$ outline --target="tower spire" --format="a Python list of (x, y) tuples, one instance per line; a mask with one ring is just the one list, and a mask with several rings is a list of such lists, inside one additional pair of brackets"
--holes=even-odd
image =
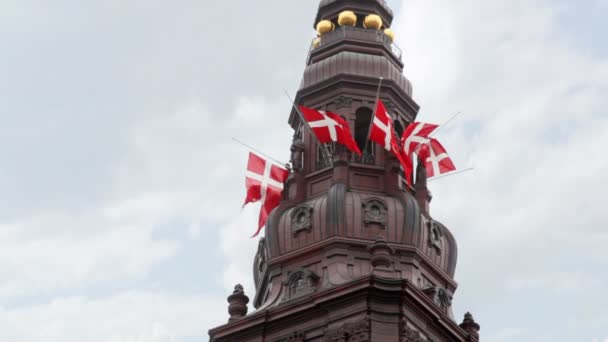
[[(404, 340), (474, 342), (474, 325), (468, 319), (460, 327), (453, 318), (452, 300), (458, 286), (454, 278), (457, 257), (456, 241), (448, 228), (430, 215), (427, 204), (430, 200), (424, 172), (420, 171), (415, 187), (407, 186), (398, 160), (382, 148), (366, 141), (377, 97), (385, 104), (397, 136), (401, 136), (405, 127), (416, 119), (420, 107), (413, 99), (412, 85), (403, 73), (403, 57), (391, 29), (394, 14), (383, 0), (321, 0), (313, 26), (317, 36), (311, 45), (301, 83), (295, 98), (295, 105), (338, 114), (349, 124), (362, 156), (354, 155), (339, 145), (318, 143), (308, 130), (302, 129), (303, 121), (293, 108), (289, 108), (289, 123), (294, 130), (293, 141), (285, 142), (285, 148), (291, 150), (294, 169), (285, 186), (282, 203), (269, 215), (264, 239), (260, 240), (254, 264), (255, 296), (252, 302), (256, 312), (209, 331), (214, 342), (259, 340), (272, 341), (368, 341), (399, 342)], [(331, 163), (327, 163), (326, 152), (331, 155)], [(378, 90), (379, 77), (384, 80)]]

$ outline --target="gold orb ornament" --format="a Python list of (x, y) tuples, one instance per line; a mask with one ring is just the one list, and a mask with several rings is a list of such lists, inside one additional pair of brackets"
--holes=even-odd
[(319, 47), (321, 43), (321, 39), (320, 37), (316, 37), (313, 41), (312, 44), (314, 49), (318, 48)]
[(394, 42), (395, 36), (395, 35), (394, 31), (389, 28), (387, 28), (384, 30), (384, 34), (389, 38), (391, 42)]
[(335, 26), (331, 21), (327, 20), (322, 20), (317, 24), (316, 29), (318, 34), (321, 35), (328, 33), (334, 30)]
[(357, 22), (357, 18), (356, 14), (352, 11), (344, 11), (339, 14), (338, 20), (338, 24), (341, 26), (355, 26)]
[(381, 17), (375, 14), (371, 14), (367, 16), (366, 17), (364, 21), (364, 27), (368, 29), (373, 29), (378, 30), (382, 27), (383, 23)]

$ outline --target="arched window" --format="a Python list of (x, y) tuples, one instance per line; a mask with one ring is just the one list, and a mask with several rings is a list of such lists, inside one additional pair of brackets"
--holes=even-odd
[(394, 122), (394, 129), (397, 136), (397, 139), (399, 139), (402, 137), (404, 130), (404, 129), (401, 123), (398, 119), (395, 119)]
[(363, 154), (362, 157), (353, 154), (352, 161), (358, 163), (373, 165), (375, 164), (375, 152), (376, 144), (367, 141), (371, 122), (373, 115), (372, 109), (365, 107), (361, 107), (356, 111), (355, 128), (355, 140)]
[[(361, 107), (356, 111), (355, 130), (355, 140), (357, 144), (362, 152), (369, 152), (370, 147), (374, 144), (368, 144), (367, 143), (367, 138), (371, 120), (372, 120), (373, 112), (370, 108), (365, 107)], [(369, 151), (364, 151), (367, 144), (368, 150)]]

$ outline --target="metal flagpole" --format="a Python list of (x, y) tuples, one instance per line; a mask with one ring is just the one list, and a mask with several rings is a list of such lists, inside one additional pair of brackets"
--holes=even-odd
[(443, 178), (459, 174), (466, 172), (475, 170), (476, 169), (472, 167), (462, 170), (454, 171), (440, 176), (431, 178), (426, 181), (429, 182)]
[(447, 125), (455, 119), (460, 115), (462, 114), (461, 110), (453, 115), (446, 121), (440, 125), (432, 132), (428, 136), (423, 143), (419, 144), (417, 148), (413, 151), (414, 153), (418, 154), (419, 151), (421, 147), (431, 141), (432, 137), (441, 129)]
[(273, 161), (279, 165), (284, 166), (290, 164), (288, 163), (283, 163), (272, 157), (260, 151), (241, 141), (233, 137), (232, 140), (237, 143), (256, 153), (269, 159)]
[(373, 110), (373, 114), (371, 118), (366, 139), (365, 146), (363, 152), (365, 153), (366, 149), (367, 150), (371, 133), (371, 131), (377, 110), (379, 100), (380, 92), (383, 80), (383, 77), (380, 77), (375, 101), (375, 105)]
[(308, 129), (311, 135), (316, 139), (319, 144), (320, 145), (324, 147), (323, 151), (326, 152), (323, 154), (325, 154), (324, 158), (328, 163), (328, 165), (332, 165), (331, 154), (326, 144), (322, 144), (317, 138), (313, 131), (308, 122), (304, 117), (300, 110), (290, 96), (286, 89), (283, 89), (285, 94), (291, 103), (298, 114), (300, 118), (300, 119), (305, 125)]

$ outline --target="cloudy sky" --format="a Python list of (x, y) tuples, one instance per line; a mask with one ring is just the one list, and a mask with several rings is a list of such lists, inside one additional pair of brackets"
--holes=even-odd
[[(281, 92), (284, 87), (295, 93), (304, 67), (318, 1), (89, 0), (0, 0), (0, 340), (15, 342), (206, 342), (208, 329), (227, 320), (225, 299), (236, 283), (242, 283), (252, 298), (251, 262), (258, 242), (249, 238), (255, 227), (257, 207), (241, 210), (247, 152), (230, 140), (236, 136), (286, 161), (291, 133), (287, 123), (290, 105)], [(460, 168), (475, 166), (474, 172), (432, 182), (434, 217), (448, 225), (459, 241), (460, 255), (456, 277), (460, 285), (454, 300), (456, 317), (471, 309), (482, 326), (483, 341), (557, 341), (608, 342), (608, 218), (605, 195), (608, 190), (608, 159), (603, 151), (608, 144), (608, 42), (607, 0), (483, 0), (394, 0), (396, 43), (404, 50), (405, 75), (414, 82), (414, 98), (422, 107), (420, 120), (439, 123), (458, 110), (465, 114), (439, 134)]]

